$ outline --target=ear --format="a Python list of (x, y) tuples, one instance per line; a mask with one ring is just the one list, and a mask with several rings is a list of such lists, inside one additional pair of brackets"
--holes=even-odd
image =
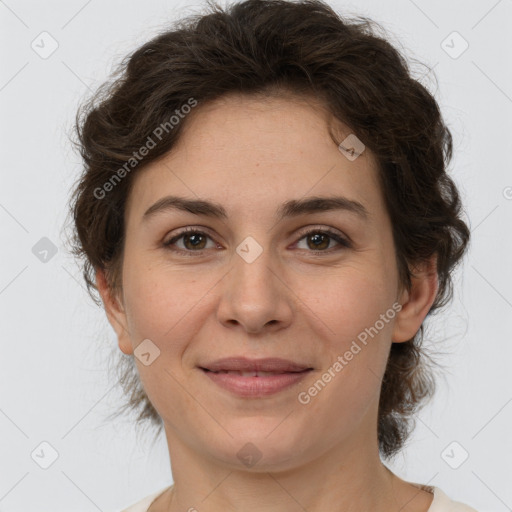
[(436, 297), (439, 285), (437, 271), (437, 256), (435, 253), (428, 262), (411, 269), (411, 290), (402, 290), (400, 298), (401, 309), (396, 316), (396, 320), (394, 326), (392, 336), (392, 342), (399, 343), (410, 340), (418, 331), (424, 319), (428, 313)]
[(114, 296), (108, 284), (103, 270), (99, 269), (96, 272), (96, 285), (101, 296), (107, 317), (110, 324), (116, 333), (118, 340), (118, 345), (121, 351), (128, 355), (133, 354), (133, 348), (129, 334), (126, 314), (125, 309), (118, 297)]

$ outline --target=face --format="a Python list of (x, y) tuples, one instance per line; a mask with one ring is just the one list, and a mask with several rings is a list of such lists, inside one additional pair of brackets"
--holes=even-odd
[[(381, 381), (392, 341), (401, 342), (413, 336), (427, 312), (432, 293), (411, 295), (400, 289), (390, 222), (377, 179), (377, 164), (367, 148), (356, 158), (348, 158), (329, 138), (325, 111), (311, 101), (230, 96), (201, 107), (191, 114), (179, 144), (162, 159), (149, 165), (136, 175), (125, 213), (126, 235), (119, 309), (107, 310), (123, 352), (138, 354), (137, 348), (146, 355), (135, 359), (145, 391), (164, 422), (168, 439), (228, 466), (241, 467), (241, 449), (257, 452), (261, 458), (254, 470), (289, 468), (344, 446), (359, 446), (376, 434), (375, 425)], [(259, 377), (223, 376), (232, 383), (247, 379), (287, 384), (274, 392), (246, 394), (225, 388), (203, 368), (224, 357), (282, 358), (310, 370), (300, 373)], [(144, 213), (167, 196), (215, 204), (217, 211), (189, 205), (194, 212), (170, 205)], [(340, 142), (352, 132), (340, 124), (336, 127)], [(338, 202), (307, 202), (312, 198), (334, 199)]]

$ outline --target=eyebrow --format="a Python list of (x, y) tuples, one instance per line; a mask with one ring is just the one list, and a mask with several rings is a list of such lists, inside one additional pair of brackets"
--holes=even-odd
[[(329, 211), (346, 211), (355, 214), (363, 220), (368, 220), (369, 216), (369, 212), (360, 202), (341, 196), (321, 197), (315, 196), (296, 200), (291, 200), (287, 201), (280, 206), (275, 214), (278, 221), (288, 218), (296, 217), (305, 214)], [(186, 211), (196, 215), (200, 215), (224, 220), (228, 218), (227, 212), (223, 206), (217, 203), (211, 201), (198, 199), (189, 199), (173, 195), (163, 197), (146, 210), (141, 220), (146, 221), (153, 217), (157, 214), (177, 210)]]

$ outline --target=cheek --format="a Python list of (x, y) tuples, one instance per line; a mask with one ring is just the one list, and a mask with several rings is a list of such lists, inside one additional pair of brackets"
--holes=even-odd
[[(371, 272), (353, 268), (349, 271), (341, 273), (326, 280), (321, 293), (309, 294), (311, 309), (327, 328), (323, 329), (325, 336), (323, 341), (324, 359), (324, 367), (317, 377), (326, 383), (325, 388), (321, 382), (316, 387), (322, 390), (319, 394), (324, 396), (317, 401), (317, 406), (326, 401), (355, 412), (359, 408), (364, 408), (372, 398), (378, 394), (381, 379), (384, 373), (391, 343), (391, 335), (396, 312), (393, 306), (395, 299), (385, 273)], [(308, 297), (304, 290), (304, 297)], [(318, 326), (314, 329), (318, 332)]]
[(145, 338), (153, 339), (156, 343), (165, 344), (166, 351), (170, 348), (175, 351), (180, 348), (169, 342), (180, 338), (179, 333), (184, 331), (192, 336), (199, 324), (198, 318), (203, 314), (206, 302), (205, 295), (215, 284), (216, 280), (212, 274), (193, 276), (189, 273), (184, 273), (181, 269), (145, 264), (141, 261), (127, 261), (123, 282), (125, 289), (126, 305), (131, 328), (132, 342), (138, 343)]
[(377, 328), (383, 338), (391, 332), (394, 313), (392, 307), (395, 297), (393, 293), (394, 287), (387, 276), (390, 272), (383, 271), (376, 271), (374, 267), (356, 268), (345, 269), (335, 274), (331, 273), (327, 278), (322, 278), (321, 286), (311, 286), (311, 282), (302, 289), (301, 296), (314, 314), (319, 317), (328, 328), (325, 332), (331, 340), (331, 345), (338, 345), (340, 349), (344, 348), (349, 340), (356, 339), (359, 334), (372, 327), (387, 312), (386, 323), (379, 322)]
[(125, 276), (127, 314), (129, 319), (131, 340), (134, 350), (145, 339), (151, 340), (158, 348), (158, 356), (148, 366), (135, 357), (138, 373), (143, 387), (153, 406), (169, 425), (179, 426), (175, 424), (176, 418), (181, 418), (178, 423), (190, 424), (194, 422), (194, 412), (197, 407), (193, 397), (183, 389), (183, 383), (189, 376), (183, 375), (182, 360), (191, 340), (197, 338), (204, 323), (208, 301), (204, 294), (215, 284), (211, 277), (197, 278), (186, 277), (183, 272), (144, 267), (137, 271), (134, 265), (133, 270)]

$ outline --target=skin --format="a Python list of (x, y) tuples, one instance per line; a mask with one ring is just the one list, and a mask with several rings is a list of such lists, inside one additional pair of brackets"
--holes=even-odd
[[(197, 509), (203, 511), (275, 511), (284, 512), (332, 510), (335, 502), (337, 511), (426, 512), (433, 495), (399, 478), (383, 465), (378, 455), (377, 416), (381, 382), (391, 345), (413, 338), (433, 303), (438, 285), (434, 260), (418, 268), (410, 291), (399, 286), (391, 226), (378, 182), (376, 163), (368, 148), (352, 162), (343, 154), (328, 136), (326, 110), (310, 98), (230, 95), (198, 107), (187, 118), (182, 138), (173, 150), (137, 173), (125, 213), (126, 236), (121, 294), (111, 294), (101, 270), (95, 275), (108, 318), (117, 335), (120, 349), (130, 355), (143, 339), (151, 339), (161, 353), (148, 367), (135, 358), (145, 391), (164, 422), (174, 481), (174, 493), (164, 492), (150, 507), (151, 512)], [(198, 364), (233, 355), (288, 358), (315, 368), (299, 385), (265, 398), (240, 398), (218, 387), (197, 368)], [(370, 215), (366, 221), (347, 211), (314, 212), (277, 222), (274, 216), (277, 206), (288, 200), (339, 194), (362, 203)], [(403, 307), (306, 406), (297, 401), (298, 392), (307, 390), (346, 351), (361, 332), (372, 325), (397, 302)], [(221, 220), (177, 210), (161, 213), (144, 222), (143, 213), (159, 199), (169, 194), (218, 202), (226, 209), (229, 218)], [(209, 235), (201, 240), (202, 254), (182, 237), (173, 247), (189, 253), (188, 257), (162, 245), (188, 225)], [(353, 242), (348, 249), (328, 237), (315, 256), (312, 235), (305, 238), (301, 231), (305, 228), (331, 229)], [(264, 250), (251, 264), (236, 254), (236, 247), (250, 234)], [(261, 452), (261, 459), (252, 467), (245, 466), (236, 454), (249, 441)], [(335, 126), (340, 141), (351, 132), (338, 121)]]

